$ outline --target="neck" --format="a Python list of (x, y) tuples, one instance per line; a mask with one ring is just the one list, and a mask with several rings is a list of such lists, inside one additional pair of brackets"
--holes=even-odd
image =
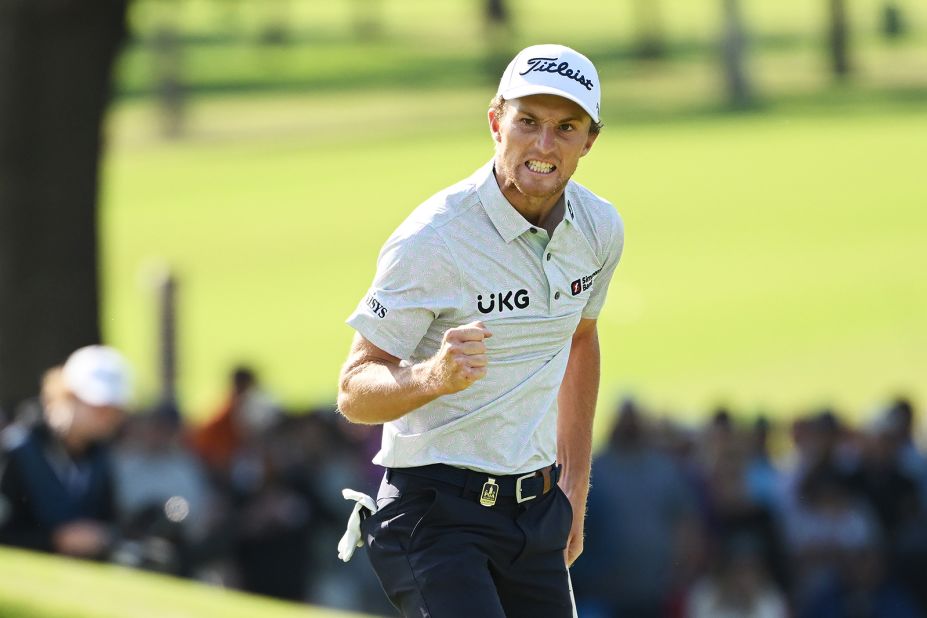
[(518, 190), (513, 180), (501, 178), (494, 168), (494, 173), (497, 184), (507, 201), (532, 225), (541, 226), (547, 219), (563, 193), (562, 189), (554, 195), (543, 197), (535, 197), (526, 195)]
[(66, 452), (70, 455), (74, 456), (81, 455), (86, 449), (88, 445), (85, 441), (76, 435), (71, 431), (69, 431), (64, 434), (58, 436)]

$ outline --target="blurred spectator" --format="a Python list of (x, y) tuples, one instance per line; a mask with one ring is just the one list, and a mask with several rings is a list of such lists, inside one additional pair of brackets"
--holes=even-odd
[(590, 494), (586, 530), (591, 541), (571, 570), (580, 616), (633, 616), (641, 618), (662, 615), (673, 579), (673, 559), (677, 554), (676, 543), (685, 520), (693, 512), (693, 503), (679, 470), (670, 458), (653, 447), (637, 405), (629, 400), (623, 404), (608, 449), (594, 459), (592, 470), (593, 490)]
[(786, 598), (769, 575), (766, 565), (766, 549), (750, 535), (728, 538), (725, 546), (721, 549), (714, 572), (697, 583), (693, 588), (687, 603), (685, 613), (686, 618), (787, 618), (789, 614)]
[(293, 431), (298, 419), (287, 419), (260, 436), (236, 461), (233, 476), (233, 490), (236, 507), (235, 554), (241, 577), (242, 588), (251, 592), (292, 600), (303, 600), (308, 584), (310, 564), (309, 544), (312, 528), (318, 516), (317, 501), (302, 471), (293, 467), (294, 441), (299, 436)]
[(879, 421), (866, 433), (862, 434), (859, 443), (861, 450), (858, 464), (849, 476), (849, 480), (853, 489), (866, 500), (877, 517), (890, 545), (893, 541), (894, 533), (911, 520), (916, 518), (920, 508), (919, 490), (916, 483), (903, 469), (899, 449), (900, 445), (892, 434), (891, 428)]
[(364, 602), (375, 595), (378, 600), (383, 596), (368, 567), (348, 582), (343, 576), (334, 581), (325, 574), (337, 572), (335, 545), (340, 537), (350, 505), (341, 498), (340, 489), (345, 486), (360, 487), (361, 451), (353, 449), (347, 434), (341, 430), (347, 425), (330, 410), (316, 410), (307, 414), (283, 417), (274, 425), (269, 427), (240, 454), (236, 465), (240, 470), (232, 475), (235, 507), (235, 556), (244, 590), (293, 600), (302, 599), (356, 609), (371, 607)]
[(900, 404), (896, 401), (869, 429), (863, 436), (860, 462), (851, 479), (857, 492), (866, 499), (878, 518), (884, 532), (884, 551), (900, 584), (906, 585), (913, 594), (923, 613), (927, 616), (927, 592), (925, 588), (927, 568), (927, 521), (918, 481), (916, 463), (920, 456), (911, 440), (910, 424), (911, 407), (906, 401)]
[(747, 439), (749, 451), (746, 472), (747, 490), (752, 500), (764, 506), (772, 511), (777, 509), (779, 504), (779, 489), (781, 485), (781, 479), (779, 471), (774, 464), (769, 449), (769, 442), (771, 430), (771, 424), (765, 416), (758, 416)]
[(900, 469), (917, 484), (923, 508), (927, 506), (927, 458), (918, 450), (914, 440), (914, 428), (915, 418), (914, 407), (911, 401), (905, 397), (896, 397), (885, 409), (881, 422), (887, 437), (893, 444)]
[(927, 513), (922, 509), (917, 513), (916, 518), (910, 520), (894, 533), (894, 545), (889, 550), (887, 556), (891, 562), (887, 565), (897, 577), (900, 584), (904, 585), (917, 603), (921, 616), (927, 616)]
[(881, 549), (877, 540), (872, 537), (860, 540), (860, 544), (846, 552), (840, 569), (831, 576), (820, 582), (806, 606), (800, 609), (798, 618), (917, 618), (924, 615), (906, 590), (895, 581), (886, 567)]
[(123, 411), (129, 399), (128, 367), (121, 355), (113, 349), (101, 346), (89, 346), (73, 352), (63, 367), (49, 370), (43, 380), (41, 403), (43, 411), (41, 422), (16, 434), (9, 434), (8, 457), (0, 478), (0, 543), (86, 558), (104, 558), (114, 545), (116, 516), (113, 493), (112, 474), (107, 445), (123, 420)]
[(829, 466), (839, 470), (846, 470), (850, 456), (847, 450), (847, 443), (841, 441), (843, 430), (835, 412), (828, 407), (805, 418), (796, 420), (793, 425), (793, 438), (795, 449), (795, 458), (789, 474), (785, 480), (786, 488), (785, 498), (790, 501), (797, 497), (798, 489), (808, 472), (825, 466)]
[(260, 390), (254, 371), (246, 367), (239, 367), (234, 370), (231, 376), (229, 392), (224, 402), (206, 422), (192, 431), (190, 437), (190, 445), (202, 460), (215, 481), (222, 485), (230, 483), (229, 475), (234, 472), (235, 457), (253, 438), (275, 422), (280, 415), (280, 410), (264, 392)]
[(792, 558), (792, 566), (798, 585), (795, 600), (801, 608), (811, 592), (836, 575), (849, 552), (859, 547), (874, 542), (881, 534), (877, 520), (867, 504), (857, 498), (852, 491), (848, 476), (828, 463), (823, 463), (807, 473), (799, 489), (796, 505), (788, 512), (786, 523), (787, 544)]
[[(117, 505), (125, 536), (148, 545), (151, 551), (138, 547), (134, 553), (123, 552), (114, 558), (121, 562), (186, 575), (191, 574), (196, 563), (205, 558), (201, 553), (208, 534), (215, 524), (216, 510), (215, 497), (200, 463), (183, 445), (176, 416), (158, 408), (147, 413), (135, 415), (129, 419), (114, 451), (114, 466)], [(144, 563), (145, 556), (162, 560)]]
[(382, 477), (382, 468), (371, 464), (371, 459), (379, 448), (381, 427), (349, 423), (333, 407), (313, 409), (301, 417), (299, 428), (304, 461), (299, 468), (309, 477), (327, 517), (317, 522), (311, 543), (314, 569), (309, 594), (316, 603), (392, 616), (395, 610), (382, 592), (379, 582), (367, 561), (355, 559), (345, 565), (332, 550), (331, 541), (341, 538), (347, 516), (353, 506), (342, 498), (341, 489), (345, 487), (356, 488), (374, 494)]
[[(707, 527), (709, 547), (712, 554), (723, 559), (731, 558), (730, 552), (732, 548), (741, 547), (748, 541), (752, 551), (751, 560), (759, 563), (758, 567), (766, 577), (771, 576), (776, 586), (784, 589), (788, 586), (784, 556), (781, 551), (782, 545), (773, 510), (768, 506), (751, 495), (747, 474), (751, 461), (754, 436), (746, 435), (730, 428), (722, 435), (717, 437), (712, 446), (714, 451), (708, 455), (705, 472), (708, 486), (709, 505)], [(720, 574), (728, 565), (716, 565)]]

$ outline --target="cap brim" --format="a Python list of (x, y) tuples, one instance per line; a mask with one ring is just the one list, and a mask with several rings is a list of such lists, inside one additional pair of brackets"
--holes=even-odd
[(74, 393), (83, 402), (92, 406), (101, 407), (107, 406), (119, 408), (126, 408), (128, 405), (128, 398), (120, 393), (111, 393), (107, 394), (95, 393), (84, 393), (82, 394)]
[(598, 115), (594, 110), (590, 110), (582, 100), (568, 92), (554, 87), (534, 84), (510, 88), (498, 94), (507, 99), (513, 99), (540, 94), (548, 94), (562, 97), (572, 101), (581, 107), (592, 118), (593, 122), (598, 123), (599, 121)]

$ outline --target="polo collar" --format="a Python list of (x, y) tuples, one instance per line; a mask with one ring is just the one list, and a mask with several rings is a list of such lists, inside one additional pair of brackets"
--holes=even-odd
[[(532, 226), (511, 204), (506, 198), (498, 185), (494, 172), (494, 161), (492, 160), (477, 173), (482, 176), (477, 188), (481, 204), (500, 235), (507, 244), (529, 230)], [(562, 216), (572, 223), (574, 219), (574, 208), (571, 204), (570, 195), (570, 183), (568, 183), (561, 199), (566, 201), (566, 207)]]

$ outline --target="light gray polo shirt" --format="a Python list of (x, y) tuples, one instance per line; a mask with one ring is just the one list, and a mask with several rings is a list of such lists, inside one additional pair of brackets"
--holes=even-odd
[(439, 398), (383, 426), (382, 446), (373, 463), (388, 467), (407, 467), (443, 463), (498, 474), (513, 474), (533, 471), (556, 461), (557, 394), (566, 368), (573, 334), (581, 318), (596, 318), (604, 303), (608, 285), (623, 249), (623, 222), (612, 205), (571, 180), (565, 188), (563, 217), (550, 239), (543, 228), (533, 226), (513, 208), (498, 188), (491, 161), (465, 180), (429, 198), (400, 225), (381, 249), (373, 285), (347, 322), (370, 342), (392, 355), (412, 363), (429, 358), (439, 350), (445, 330), (481, 319), (493, 336), (485, 340), (489, 357), (486, 376), (465, 390)]

